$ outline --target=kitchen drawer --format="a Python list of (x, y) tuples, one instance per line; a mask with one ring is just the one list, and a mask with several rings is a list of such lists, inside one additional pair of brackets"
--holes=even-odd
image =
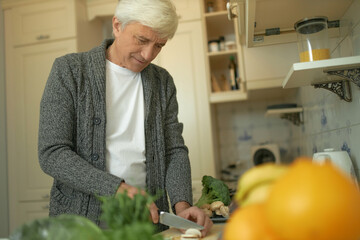
[(10, 9), (11, 23), (11, 29), (13, 41), (13, 45), (16, 46), (34, 43), (44, 42), (64, 38), (75, 37), (76, 33), (75, 5), (73, 0), (63, 0), (59, 1), (49, 1), (20, 6)]

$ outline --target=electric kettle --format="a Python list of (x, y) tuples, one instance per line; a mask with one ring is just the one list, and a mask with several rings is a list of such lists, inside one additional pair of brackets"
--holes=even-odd
[(324, 152), (319, 152), (314, 154), (313, 157), (313, 161), (322, 163), (323, 162), (328, 161), (332, 162), (335, 166), (339, 167), (342, 171), (349, 175), (358, 187), (358, 183), (356, 175), (353, 164), (347, 152), (345, 151), (335, 151), (335, 150), (331, 148), (329, 149), (324, 149)]

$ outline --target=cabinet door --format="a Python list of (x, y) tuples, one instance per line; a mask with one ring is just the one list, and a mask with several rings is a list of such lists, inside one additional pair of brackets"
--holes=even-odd
[[(118, 0), (87, 0), (88, 18), (89, 20), (93, 20), (97, 17), (111, 17), (113, 16)], [(174, 5), (176, 6), (176, 10), (180, 18), (178, 19), (181, 21), (187, 21), (196, 19), (200, 19), (201, 15), (200, 4), (200, 0), (173, 0)]]
[(177, 88), (177, 97), (179, 104), (179, 121), (184, 124), (184, 130), (183, 134), (187, 147), (188, 145), (192, 172), (193, 186), (197, 186), (204, 174), (215, 176), (214, 165), (214, 158), (212, 150), (212, 139), (210, 119), (210, 109), (208, 101), (205, 68), (205, 59), (201, 25), (201, 21), (194, 21), (181, 23), (174, 38), (168, 42), (159, 55), (155, 62), (168, 70), (173, 77)]
[(19, 206), (18, 225), (21, 225), (27, 222), (37, 219), (48, 217), (49, 213), (49, 202), (31, 202), (27, 203), (20, 203)]
[(52, 181), (40, 168), (38, 161), (37, 146), (40, 102), (45, 84), (55, 58), (70, 52), (76, 52), (76, 44), (75, 40), (67, 40), (59, 42), (15, 48), (7, 62), (7, 112), (8, 134), (9, 183), (10, 197), (12, 192), (14, 197), (18, 201), (30, 201), (47, 199), (49, 196), (49, 191)]
[(75, 6), (72, 0), (65, 0), (60, 1), (49, 1), (16, 7), (11, 10), (11, 20), (13, 43), (15, 46), (52, 40), (63, 38), (74, 37), (76, 29), (75, 22)]
[(201, 14), (200, 5), (200, 0), (173, 0), (174, 3), (176, 7), (177, 12), (179, 16), (179, 20), (181, 21), (185, 21), (197, 19), (200, 19)]

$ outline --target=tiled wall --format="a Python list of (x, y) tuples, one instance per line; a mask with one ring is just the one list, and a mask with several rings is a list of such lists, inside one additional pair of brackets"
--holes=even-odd
[[(314, 152), (319, 152), (326, 148), (331, 148), (348, 151), (359, 176), (360, 158), (360, 88), (351, 82), (352, 99), (351, 103), (340, 100), (338, 96), (331, 92), (323, 89), (316, 89), (310, 86), (298, 88), (295, 99), (287, 98), (282, 102), (294, 102), (304, 107), (304, 124), (299, 127), (292, 124), (287, 120), (263, 117), (267, 106), (280, 102), (275, 100), (253, 101), (235, 103), (219, 104), (216, 108), (218, 119), (217, 125), (219, 134), (220, 156), (223, 169), (231, 163), (237, 163), (241, 169), (240, 173), (253, 165), (251, 158), (251, 146), (266, 142), (271, 143), (276, 143), (280, 149), (282, 161), (288, 162), (301, 155), (312, 156)], [(352, 6), (342, 20), (341, 37), (333, 43), (335, 49), (332, 53), (333, 57), (360, 55), (360, 14), (360, 0), (355, 0)]]
[(280, 153), (281, 161), (288, 162), (293, 159), (293, 155), (287, 150), (291, 148), (290, 142), (293, 136), (298, 130), (292, 128), (292, 124), (289, 120), (283, 119), (273, 116), (266, 117), (265, 114), (268, 106), (280, 104), (285, 102), (294, 103), (295, 99), (292, 102), (288, 96), (286, 99), (270, 100), (269, 99), (243, 102), (229, 103), (223, 103), (216, 106), (217, 119), (218, 137), (222, 169), (226, 169), (228, 165), (235, 164), (238, 166), (240, 174), (247, 169), (253, 166), (252, 157), (252, 147), (264, 144), (277, 144)]

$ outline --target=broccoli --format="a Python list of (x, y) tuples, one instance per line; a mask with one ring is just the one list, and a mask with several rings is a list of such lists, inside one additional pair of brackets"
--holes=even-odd
[(218, 179), (216, 179), (210, 176), (209, 176), (204, 175), (202, 179), (202, 186), (203, 184), (202, 194), (200, 198), (195, 205), (196, 206), (200, 207), (205, 204), (210, 204), (213, 202), (217, 201), (221, 201), (227, 206), (230, 204), (231, 200), (228, 186), (222, 181)]

